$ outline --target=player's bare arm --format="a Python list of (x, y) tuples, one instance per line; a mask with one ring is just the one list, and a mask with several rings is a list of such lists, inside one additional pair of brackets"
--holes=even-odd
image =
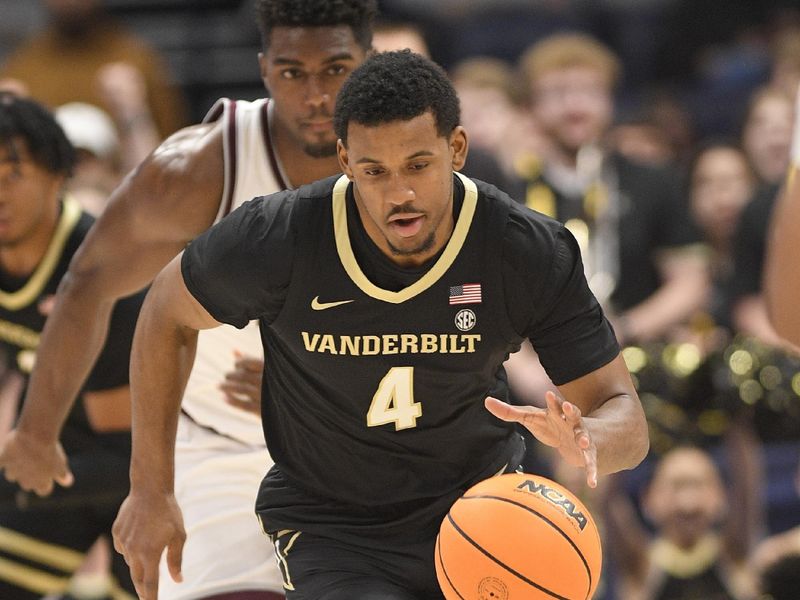
[(626, 366), (620, 355), (608, 364), (586, 375), (557, 387), (563, 399), (550, 392), (546, 394), (546, 408), (512, 406), (490, 397), (486, 400), (487, 409), (500, 419), (522, 423), (539, 441), (556, 449), (569, 464), (585, 468), (589, 487), (596, 487), (598, 475), (633, 468), (643, 459), (649, 448), (648, 431), (643, 411)]
[[(67, 485), (71, 477), (58, 441), (60, 429), (79, 390), (98, 355), (105, 339), (112, 309), (117, 300), (146, 286), (164, 265), (182, 249), (188, 241), (210, 226), (216, 215), (222, 191), (222, 138), (220, 125), (201, 125), (180, 131), (168, 139), (131, 173), (113, 194), (108, 207), (92, 229), (71, 263), (69, 271), (61, 282), (56, 303), (47, 321), (17, 429), (11, 433), (0, 454), (0, 464), (7, 476), (12, 473), (22, 488), (44, 494), (51, 492), (53, 481)], [(36, 446), (41, 451), (31, 454), (30, 446)]]
[(132, 411), (133, 423), (132, 434), (131, 487), (129, 495), (122, 505), (113, 530), (115, 548), (124, 555), (140, 598), (146, 600), (157, 599), (159, 558), (167, 547), (167, 560), (171, 575), (176, 581), (180, 580), (181, 551), (186, 536), (180, 511), (174, 497), (174, 452), (177, 423), (182, 395), (193, 363), (198, 330), (212, 328), (219, 325), (191, 295), (184, 285), (178, 255), (155, 280), (142, 307), (133, 344), (131, 366)]
[(799, 89), (795, 107), (795, 126), (789, 175), (781, 191), (778, 203), (773, 214), (765, 268), (765, 292), (771, 320), (777, 332), (796, 346), (800, 346), (800, 312), (796, 309), (800, 297), (800, 273), (796, 264), (800, 242), (800, 175), (800, 103), (800, 91)]

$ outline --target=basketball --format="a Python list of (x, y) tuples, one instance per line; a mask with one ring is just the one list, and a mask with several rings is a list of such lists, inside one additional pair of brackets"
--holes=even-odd
[(540, 476), (514, 473), (493, 477), (474, 486), (455, 502), (442, 523), (435, 547), (435, 565), (439, 584), (447, 600), (586, 600), (592, 597), (599, 579), (602, 560), (601, 542), (595, 522), (585, 507), (573, 494), (557, 483)]

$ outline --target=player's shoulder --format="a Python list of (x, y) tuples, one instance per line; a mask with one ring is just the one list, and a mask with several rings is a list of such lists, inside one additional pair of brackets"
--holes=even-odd
[(217, 202), (221, 196), (224, 174), (222, 128), (221, 123), (210, 123), (190, 126), (179, 130), (168, 137), (139, 164), (129, 176), (129, 183), (135, 189), (145, 190), (146, 195), (157, 196), (159, 201), (166, 202), (170, 197), (191, 195), (195, 202), (202, 202), (202, 198), (207, 196)]
[(501, 230), (503, 253), (508, 256), (527, 257), (535, 255), (540, 257), (548, 255), (559, 242), (565, 230), (564, 225), (555, 219), (534, 210), (515, 200), (504, 191), (489, 183), (470, 178), (477, 188), (479, 202), (483, 204), (487, 211), (497, 211), (503, 216)]
[(271, 102), (269, 98), (262, 98), (251, 100), (232, 99), (227, 97), (221, 97), (215, 101), (202, 120), (205, 124), (221, 122), (223, 126), (230, 127), (236, 122), (240, 120), (254, 118), (262, 118), (266, 113), (267, 108)]
[(314, 202), (325, 199), (330, 199), (337, 184), (341, 180), (349, 185), (349, 182), (345, 182), (346, 176), (340, 174), (336, 174), (310, 183), (302, 186), (297, 189), (297, 194), (298, 198), (308, 202)]
[(223, 160), (222, 127), (220, 123), (211, 123), (190, 126), (181, 129), (170, 135), (139, 164), (128, 177), (127, 183), (134, 187), (146, 188), (151, 194), (155, 191), (161, 195), (192, 190), (197, 194), (202, 194), (206, 188), (202, 187), (218, 182), (214, 189), (217, 199), (221, 193), (223, 174)]

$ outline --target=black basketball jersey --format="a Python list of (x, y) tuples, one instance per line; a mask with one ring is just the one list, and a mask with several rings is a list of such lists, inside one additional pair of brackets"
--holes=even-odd
[[(25, 277), (13, 276), (0, 270), (0, 342), (7, 368), (16, 370), (27, 377), (33, 369), (41, 333), (44, 327), (48, 312), (61, 279), (67, 271), (70, 262), (94, 221), (92, 216), (82, 211), (75, 201), (67, 199), (63, 203), (60, 217), (46, 252), (32, 274)], [(126, 385), (128, 381), (128, 365), (133, 333), (143, 293), (119, 302), (113, 313), (107, 341), (84, 389), (101, 390)], [(90, 433), (80, 401), (70, 414), (64, 433), (66, 446), (75, 447), (79, 442), (76, 438), (85, 433)], [(75, 340), (75, 344), (82, 344), (84, 340)]]
[(70, 260), (91, 224), (91, 217), (87, 214), (82, 214), (79, 206), (74, 201), (65, 201), (62, 206), (62, 210), (56, 228), (45, 255), (30, 276), (16, 277), (5, 273), (0, 267), (0, 342), (6, 353), (7, 366), (26, 375), (30, 373), (35, 361), (35, 354), (46, 318), (47, 304), (51, 302), (61, 279), (66, 271)]
[[(463, 197), (452, 234), (443, 250), (413, 282), (394, 291), (376, 286), (357, 260), (348, 223), (350, 183), (345, 177), (324, 180), (298, 190), (255, 200), (195, 240), (184, 254), (182, 269), (187, 288), (216, 319), (240, 326), (252, 318), (260, 318), (266, 360), (263, 413), (266, 442), (281, 474), (294, 487), (341, 504), (379, 513), (382, 507), (447, 496), (482, 474), (502, 469), (520, 444), (513, 428), (490, 414), (482, 404), (486, 396), (507, 397), (502, 362), (521, 344), (524, 330), (513, 322), (506, 291), (504, 245), (511, 210), (526, 212), (493, 187), (458, 176), (453, 186)], [(597, 312), (598, 353), (575, 362), (582, 375), (612, 359), (618, 350), (601, 312)], [(543, 273), (554, 259), (550, 238), (564, 227), (537, 214), (533, 223), (543, 247)], [(264, 503), (273, 502), (268, 483), (262, 489)], [(578, 255), (576, 277), (585, 285)], [(563, 281), (539, 282), (562, 288)], [(537, 312), (526, 307), (522, 311), (529, 316)]]

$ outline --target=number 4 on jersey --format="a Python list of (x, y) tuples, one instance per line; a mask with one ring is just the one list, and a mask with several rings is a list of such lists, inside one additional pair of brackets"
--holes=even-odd
[(414, 402), (413, 383), (413, 367), (392, 367), (381, 381), (373, 398), (367, 414), (367, 426), (372, 427), (393, 423), (396, 431), (416, 427), (416, 421), (422, 414), (422, 403)]

